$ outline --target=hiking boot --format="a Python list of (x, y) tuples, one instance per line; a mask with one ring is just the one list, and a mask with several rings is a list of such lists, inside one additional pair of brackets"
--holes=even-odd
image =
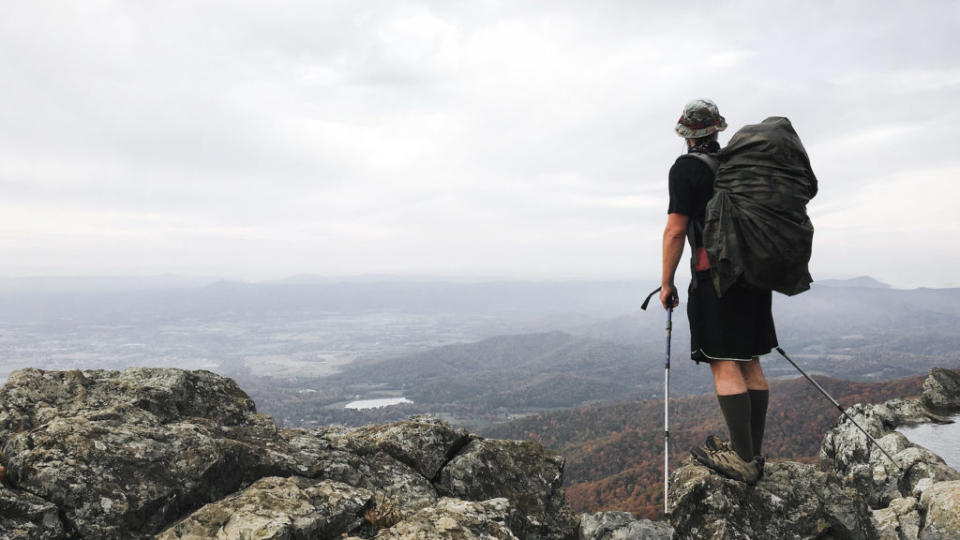
[[(714, 435), (709, 435), (703, 445), (709, 450), (718, 451), (733, 451), (732, 446), (726, 441)], [(758, 480), (764, 477), (765, 456), (755, 456), (753, 461), (756, 465), (758, 472)]]
[(692, 448), (691, 453), (697, 461), (726, 477), (733, 480), (745, 482), (749, 485), (755, 485), (759, 478), (759, 473), (756, 458), (747, 463), (734, 451), (727, 449), (710, 449), (706, 445)]

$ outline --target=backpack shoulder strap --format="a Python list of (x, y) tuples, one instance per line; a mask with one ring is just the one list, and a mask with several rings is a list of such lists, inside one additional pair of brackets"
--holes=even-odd
[(719, 166), (719, 161), (716, 154), (712, 154), (696, 152), (683, 154), (679, 158), (692, 158), (702, 162), (708, 165), (715, 176)]
[[(708, 165), (715, 179), (719, 166), (719, 161), (717, 155), (707, 153), (694, 152), (690, 153), (682, 154), (679, 158), (695, 159)], [(692, 251), (690, 261), (691, 275), (696, 276), (696, 247), (695, 238), (696, 232), (702, 232), (701, 227), (691, 219), (688, 224), (687, 233), (687, 238)], [(691, 290), (696, 287), (697, 279), (692, 279), (691, 286)]]

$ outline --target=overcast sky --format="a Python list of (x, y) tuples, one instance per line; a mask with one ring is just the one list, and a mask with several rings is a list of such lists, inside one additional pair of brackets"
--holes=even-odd
[(806, 144), (821, 190), (808, 208), (817, 230), (811, 272), (818, 278), (868, 274), (898, 286), (960, 286), (960, 160), (956, 140), (960, 117), (959, 2), (522, 2), (442, 1), (176, 2), (3, 0), (0, 11), (0, 276), (176, 273), (267, 280), (295, 274), (423, 274), (467, 277), (558, 278), (659, 278), (660, 245), (667, 204), (667, 171), (683, 145), (672, 129), (686, 100), (712, 97), (730, 124), (722, 143), (739, 127), (773, 115), (788, 116)]

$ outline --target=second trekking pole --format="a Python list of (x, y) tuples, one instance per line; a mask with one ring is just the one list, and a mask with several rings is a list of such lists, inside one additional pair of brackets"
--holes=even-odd
[(786, 354), (782, 348), (776, 346), (776, 350), (795, 368), (802, 374), (804, 378), (815, 386), (827, 399), (831, 401), (842, 414), (845, 417), (857, 427), (867, 438), (871, 442), (889, 459), (892, 464), (902, 471), (904, 470), (889, 453), (862, 427), (847, 413), (841, 405), (801, 368)]
[[(665, 370), (664, 387), (664, 486), (664, 513), (665, 517), (669, 517), (669, 505), (668, 501), (669, 485), (669, 394), (671, 346), (673, 299), (671, 297), (670, 304), (667, 309), (666, 332)], [(645, 310), (652, 296), (659, 292), (662, 288), (658, 287), (646, 299), (641, 306), (641, 309)]]

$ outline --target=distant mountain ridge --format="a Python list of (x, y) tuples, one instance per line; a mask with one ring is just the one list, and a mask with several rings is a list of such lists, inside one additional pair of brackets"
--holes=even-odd
[(860, 276), (855, 278), (843, 279), (827, 279), (815, 281), (813, 286), (830, 287), (868, 288), (875, 288), (886, 289), (893, 288), (888, 284), (881, 282), (870, 276)]

